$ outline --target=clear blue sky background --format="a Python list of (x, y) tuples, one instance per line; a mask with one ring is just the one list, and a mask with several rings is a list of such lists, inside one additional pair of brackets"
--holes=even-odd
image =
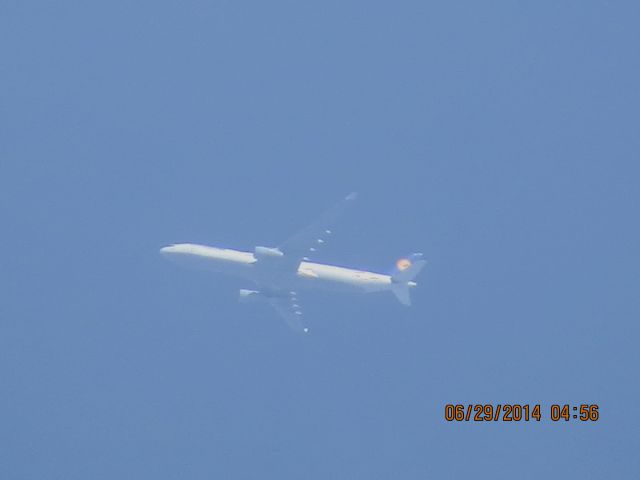
[[(639, 368), (639, 163), (640, 10), (636, 1), (449, 2), (249, 1), (30, 2), (7, 0), (0, 5), (0, 229), (0, 479), (407, 478), (636, 478), (640, 475)], [(295, 336), (269, 308), (235, 303), (240, 281), (178, 269), (156, 253), (164, 245), (185, 240), (243, 248), (277, 244), (353, 189), (362, 195), (319, 260), (384, 271), (406, 252), (423, 251), (429, 260), (409, 310), (387, 295), (363, 297), (308, 295), (304, 302), (313, 336)], [(599, 403), (602, 417), (598, 423), (445, 423), (445, 403)]]

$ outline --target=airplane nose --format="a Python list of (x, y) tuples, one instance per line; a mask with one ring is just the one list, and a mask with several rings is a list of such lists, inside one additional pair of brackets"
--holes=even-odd
[(160, 254), (165, 255), (172, 253), (174, 250), (174, 246), (172, 245), (168, 246), (163, 247), (159, 250)]

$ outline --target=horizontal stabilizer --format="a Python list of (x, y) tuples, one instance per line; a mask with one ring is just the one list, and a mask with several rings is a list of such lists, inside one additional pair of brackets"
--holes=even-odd
[(393, 284), (391, 288), (392, 292), (401, 304), (407, 306), (411, 306), (411, 300), (409, 292), (409, 285), (406, 283), (397, 283)]

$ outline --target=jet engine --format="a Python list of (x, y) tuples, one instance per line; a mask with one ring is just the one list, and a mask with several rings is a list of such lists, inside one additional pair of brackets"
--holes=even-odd
[(255, 290), (244, 289), (240, 289), (238, 298), (241, 303), (246, 303), (253, 302), (259, 300), (263, 298), (263, 294), (259, 291)]
[(260, 246), (256, 246), (254, 250), (254, 257), (258, 260), (272, 260), (277, 259), (284, 256), (284, 253), (277, 248), (272, 248)]

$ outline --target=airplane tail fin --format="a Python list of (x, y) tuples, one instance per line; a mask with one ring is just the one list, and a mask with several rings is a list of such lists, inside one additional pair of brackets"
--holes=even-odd
[(392, 281), (391, 290), (401, 304), (408, 306), (412, 305), (411, 304), (409, 289), (418, 285), (412, 280), (417, 276), (427, 263), (423, 258), (422, 253), (415, 253), (410, 256), (401, 258), (396, 262), (394, 270), (391, 273), (391, 279)]
[(405, 283), (413, 280), (420, 272), (427, 263), (423, 258), (422, 253), (415, 253), (396, 261), (395, 267), (391, 273), (391, 278), (394, 283)]

